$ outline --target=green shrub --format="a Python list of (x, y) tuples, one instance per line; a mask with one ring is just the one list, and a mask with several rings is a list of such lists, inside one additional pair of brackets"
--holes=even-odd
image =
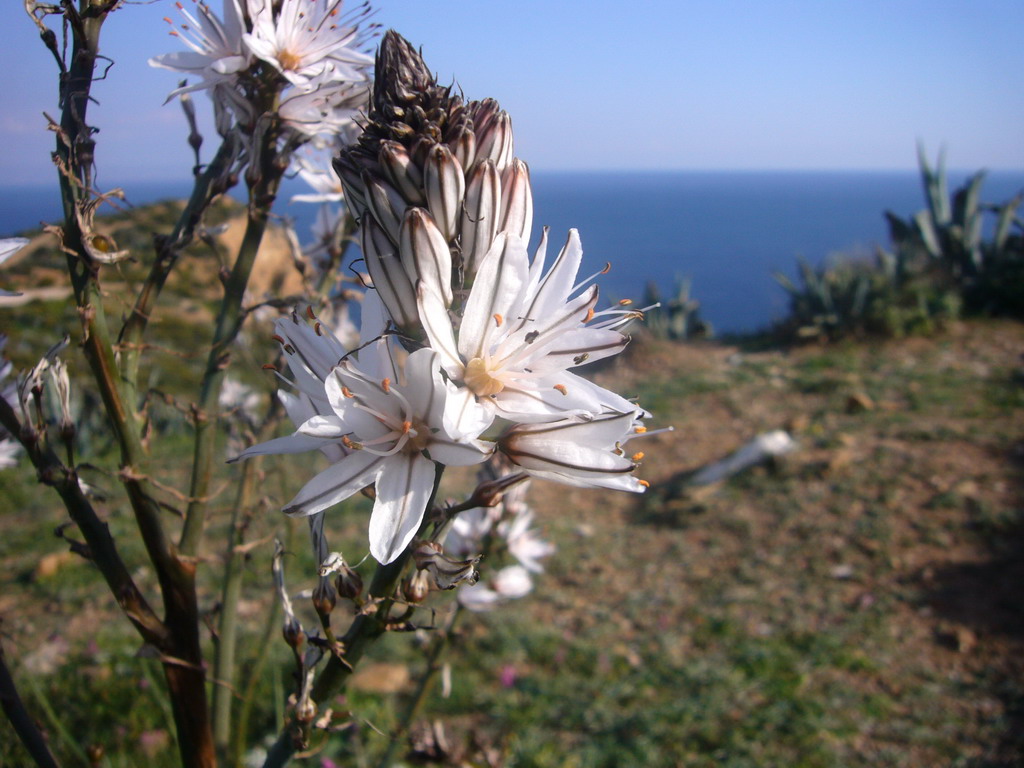
[[(785, 336), (835, 340), (850, 335), (904, 336), (931, 333), (962, 314), (1024, 316), (1024, 228), (1018, 214), (1024, 193), (1000, 205), (983, 204), (980, 199), (985, 172), (976, 173), (950, 197), (943, 154), (934, 171), (919, 147), (919, 163), (927, 207), (905, 221), (890, 211), (885, 212), (891, 241), (889, 250), (880, 248), (873, 260), (841, 257), (815, 269), (802, 258), (799, 262), (799, 285), (778, 272), (775, 277), (790, 294), (790, 314), (777, 329)], [(995, 216), (991, 239), (985, 239), (987, 214)]]

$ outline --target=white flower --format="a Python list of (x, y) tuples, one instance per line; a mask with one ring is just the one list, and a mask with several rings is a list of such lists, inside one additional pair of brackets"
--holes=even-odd
[(491, 581), (461, 587), (457, 594), (458, 601), (466, 608), (473, 611), (487, 611), (509, 601), (523, 597), (532, 590), (532, 579), (528, 571), (520, 565), (512, 565), (499, 570)]
[(329, 73), (311, 81), (306, 87), (290, 89), (283, 95), (278, 111), (284, 123), (299, 133), (311, 137), (326, 134), (346, 133), (354, 124), (354, 119), (365, 106), (368, 96), (368, 87), (361, 82), (355, 84), (349, 81), (335, 82)]
[[(176, 5), (187, 21), (170, 32), (192, 50), (160, 55), (149, 59), (149, 65), (192, 75), (201, 78), (198, 83), (177, 89), (170, 94), (169, 99), (179, 94), (213, 86), (236, 79), (238, 73), (249, 66), (249, 55), (242, 45), (244, 26), (242, 11), (237, 0), (223, 0), (223, 22), (218, 18), (204, 1), (196, 3), (197, 14), (193, 17), (179, 1)], [(165, 21), (173, 25), (171, 19), (165, 17)]]
[(416, 286), (419, 314), (432, 347), (441, 352), (444, 370), (498, 414), (512, 421), (547, 421), (564, 417), (588, 418), (600, 412), (635, 410), (635, 406), (617, 395), (570, 373), (568, 369), (619, 353), (629, 340), (614, 328), (637, 314), (619, 309), (594, 312), (599, 294), (596, 285), (581, 291), (589, 280), (574, 284), (583, 253), (576, 230), (571, 230), (568, 240), (551, 268), (545, 272), (546, 235), (542, 240), (531, 265), (523, 240), (515, 235), (500, 232), (481, 263), (464, 309), (456, 341), (441, 288), (425, 278)]
[(484, 537), (490, 533), (503, 511), (501, 505), (493, 507), (476, 507), (459, 513), (453, 521), (444, 543), (445, 550), (449, 552), (454, 556), (469, 557), (480, 553)]
[[(341, 18), (342, 0), (282, 0), (278, 3), (267, 0), (250, 0), (250, 12), (253, 18), (253, 30), (243, 35), (244, 44), (257, 57), (269, 63), (295, 86), (308, 87), (315, 78), (326, 76), (335, 81), (362, 81), (366, 79), (365, 70), (373, 64), (372, 57), (356, 48), (364, 42), (359, 27), (352, 23), (369, 12), (365, 5), (358, 7), (353, 18)], [(275, 5), (279, 8), (275, 17)]]
[[(276, 320), (272, 338), (281, 345), (293, 379), (280, 378), (291, 389), (279, 389), (277, 395), (293, 423), (298, 426), (315, 416), (333, 413), (325, 388), (325, 380), (334, 365), (346, 355), (347, 350), (328, 325), (321, 323), (310, 309), (308, 313), (311, 325), (294, 313)], [(276, 438), (248, 448), (232, 461), (256, 455), (297, 453), (318, 449), (333, 461), (337, 461), (348, 452), (337, 440), (326, 440), (296, 433), (282, 438)]]
[(624, 446), (628, 440), (646, 431), (638, 422), (639, 411), (624, 413), (604, 413), (585, 423), (567, 420), (543, 424), (521, 424), (512, 428), (498, 441), (499, 448), (506, 457), (533, 476), (581, 487), (599, 487), (643, 493), (648, 484), (632, 475), (642, 454), (628, 457)]
[[(0, 240), (0, 265), (1, 265), (30, 242), (25, 238), (11, 238)], [(0, 288), (0, 297), (5, 296), (17, 296), (21, 293), (7, 291)]]
[[(450, 387), (442, 378), (436, 352), (422, 348), (408, 357), (404, 367), (404, 383), (399, 381), (385, 338), (362, 351), (359, 368), (350, 359), (342, 360), (326, 377), (325, 390), (331, 411), (322, 410), (302, 424), (294, 435), (245, 450), (238, 458), (269, 452), (294, 452), (305, 441), (315, 441), (310, 447), (331, 443), (340, 444), (351, 452), (309, 481), (284, 509), (291, 515), (311, 515), (330, 507), (371, 484), (376, 486), (376, 498), (370, 522), (370, 551), (381, 564), (391, 562), (404, 550), (420, 526), (435, 479), (435, 464), (463, 466), (485, 461), (494, 446), (458, 432), (451, 414)], [(317, 361), (308, 361), (309, 371), (322, 370)]]
[(12, 439), (4, 438), (0, 440), (0, 470), (17, 466), (18, 462), (17, 457), (22, 450), (21, 445)]
[[(0, 426), (0, 469), (6, 469), (17, 465), (17, 456), (22, 449), (19, 443), (10, 438), (6, 431)], [(8, 360), (0, 358), (0, 398), (4, 399), (12, 408), (17, 406), (17, 387), (14, 381), (6, 381), (12, 369), (12, 363)], [(3, 252), (4, 243), (11, 241), (0, 241), (0, 263), (10, 254)], [(6, 335), (0, 333), (0, 353), (2, 353), (7, 341)]]
[(540, 573), (544, 570), (540, 560), (554, 554), (556, 548), (552, 543), (542, 540), (536, 529), (532, 528), (534, 517), (533, 511), (525, 507), (521, 512), (511, 519), (499, 526), (499, 531), (506, 540), (509, 552), (527, 570), (534, 573)]
[(291, 202), (324, 203), (339, 203), (345, 200), (340, 180), (333, 168), (318, 168), (300, 162), (298, 174), (315, 192), (291, 196)]
[(226, 410), (238, 410), (247, 418), (251, 420), (256, 417), (256, 410), (259, 406), (261, 400), (260, 395), (248, 386), (231, 377), (226, 377), (223, 383), (219, 397), (219, 406)]

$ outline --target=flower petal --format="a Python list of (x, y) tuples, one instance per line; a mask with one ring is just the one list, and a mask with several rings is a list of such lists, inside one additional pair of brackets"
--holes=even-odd
[(287, 436), (276, 438), (257, 444), (246, 449), (236, 456), (228, 460), (228, 463), (233, 463), (259, 455), (286, 454), (300, 453), (323, 448), (328, 445), (334, 444), (336, 440), (327, 438), (317, 437), (295, 433)]
[(389, 458), (376, 483), (377, 496), (371, 517), (369, 529), (370, 552), (382, 564), (390, 563), (399, 556), (415, 535), (423, 518), (427, 503), (432, 492), (435, 472), (435, 464), (420, 454), (398, 454)]
[(406, 361), (404, 369), (406, 381), (402, 389), (410, 404), (412, 412), (428, 424), (435, 426), (442, 424), (447, 391), (440, 373), (440, 356), (434, 349), (422, 348), (411, 354)]
[(527, 279), (529, 266), (526, 246), (519, 237), (505, 233), (498, 233), (490, 249), (481, 261), (472, 290), (466, 303), (463, 319), (460, 326), (458, 348), (465, 360), (482, 357), (488, 352), (488, 342), (495, 327), (503, 324), (506, 317), (510, 317), (515, 301)]
[(294, 516), (307, 516), (319, 512), (332, 506), (377, 481), (386, 461), (384, 457), (364, 451), (355, 451), (318, 474), (307, 483), (283, 509), (285, 513)]
[(465, 387), (457, 387), (449, 382), (443, 422), (444, 430), (450, 436), (462, 438), (476, 438), (493, 423), (494, 413), (492, 409), (482, 406), (472, 391)]
[(471, 466), (485, 461), (494, 451), (495, 447), (494, 443), (478, 440), (456, 441), (436, 435), (429, 444), (427, 450), (434, 461), (447, 466)]
[(463, 365), (457, 349), (452, 325), (445, 305), (441, 296), (426, 283), (422, 281), (417, 285), (417, 303), (421, 322), (431, 346), (441, 357), (440, 364), (448, 374), (454, 378), (461, 378), (463, 373)]

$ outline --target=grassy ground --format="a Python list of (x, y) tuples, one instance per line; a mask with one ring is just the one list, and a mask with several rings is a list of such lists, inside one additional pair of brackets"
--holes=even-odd
[[(1024, 327), (1014, 323), (980, 322), (955, 326), (937, 338), (768, 351), (716, 343), (675, 345), (637, 340), (617, 367), (597, 374), (618, 390), (635, 396), (676, 432), (648, 439), (641, 473), (653, 486), (644, 498), (534, 484), (531, 497), (545, 533), (559, 546), (534, 594), (495, 614), (462, 617), (451, 654), (451, 695), (430, 694), (416, 726), (417, 745), (441, 754), (435, 738), (443, 730), (448, 764), (527, 766), (1010, 766), (1024, 763), (1024, 619), (1020, 466), (1024, 456)], [(0, 614), (3, 645), (29, 707), (67, 765), (175, 766), (171, 725), (159, 666), (143, 652), (92, 568), (52, 534), (65, 514), (24, 467), (0, 472)], [(373, 766), (422, 665), (417, 634), (394, 634), (377, 647), (348, 697), (329, 703), (351, 725), (322, 742), (317, 757)], [(254, 662), (271, 604), (268, 563), (273, 535), (291, 536), (289, 574), (293, 588), (311, 585), (303, 522), (287, 524), (276, 511), (310, 470), (274, 457), (266, 463), (262, 505), (252, 523), (244, 602), (243, 664)], [(688, 487), (691, 471), (732, 452), (761, 431), (789, 429), (801, 448), (784, 459), (712, 487)], [(144, 589), (154, 586), (112, 476), (117, 460), (98, 437), (85, 459), (98, 465), (86, 478), (109, 496), (100, 506)], [(274, 731), (292, 684), (287, 650), (273, 630), (269, 673), (257, 693), (253, 733)], [(202, 603), (215, 618), (222, 541), (231, 499), (228, 491), (216, 501), (201, 567)], [(168, 427), (152, 445), (163, 482), (180, 488), (190, 443), (187, 427)], [(330, 518), (332, 543), (358, 552), (368, 506), (362, 499)], [(26, 760), (5, 721), (0, 726), (0, 765), (22, 765)], [(443, 613), (452, 601), (441, 594), (429, 603)]]

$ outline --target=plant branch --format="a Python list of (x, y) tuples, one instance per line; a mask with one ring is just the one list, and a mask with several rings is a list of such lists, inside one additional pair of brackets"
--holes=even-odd
[(40, 441), (26, 438), (14, 410), (6, 400), (0, 397), (0, 422), (7, 431), (19, 438), (41, 481), (54, 488), (61, 497), (70, 516), (84, 536), (92, 560), (97, 566), (122, 610), (146, 642), (162, 647), (168, 639), (168, 629), (155, 614), (132, 578), (118, 551), (107, 526), (100, 518), (81, 489), (76, 473), (62, 464), (56, 454)]
[(51, 753), (45, 738), (34, 721), (28, 713), (19, 695), (12, 676), (7, 666), (2, 643), (0, 643), (0, 705), (26, 750), (36, 764), (41, 768), (59, 768), (59, 764)]
[(181, 659), (185, 664), (164, 662), (164, 670), (174, 709), (182, 759), (185, 766), (210, 767), (215, 763), (206, 705), (205, 679), (198, 629), (198, 611), (195, 590), (195, 563), (179, 557), (163, 526), (160, 509), (142, 470), (144, 456), (135, 402), (127, 400), (113, 350), (99, 283), (99, 264), (89, 246), (95, 239), (90, 222), (96, 201), (92, 199), (92, 174), (94, 162), (94, 130), (87, 124), (86, 115), (99, 49), (100, 28), (107, 15), (118, 3), (85, 2), (80, 15), (69, 0), (64, 0), (61, 7), (73, 37), (70, 64), (60, 79), (61, 124), (57, 133), (55, 160), (58, 166), (65, 223), (62, 242), (83, 327), (83, 347), (121, 451), (121, 477), (149, 556), (155, 568), (164, 601), (166, 634), (157, 645), (163, 659)]

